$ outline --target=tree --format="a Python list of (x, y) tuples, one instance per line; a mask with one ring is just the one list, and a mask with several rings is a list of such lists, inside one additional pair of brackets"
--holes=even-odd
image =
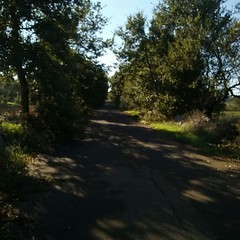
[(88, 108), (97, 106), (105, 100), (107, 93), (107, 79), (101, 65), (96, 62), (97, 57), (101, 55), (109, 43), (98, 36), (98, 32), (104, 27), (107, 22), (106, 18), (102, 16), (100, 3), (93, 3), (89, 0), (77, 1), (79, 0), (45, 0), (41, 1), (29, 0), (16, 0), (12, 1), (0, 1), (0, 68), (3, 75), (10, 74), (19, 81), (21, 90), (21, 100), (22, 112), (25, 116), (29, 116), (29, 109), (30, 99), (35, 106), (37, 113), (37, 125), (43, 127), (52, 136), (59, 138), (71, 135), (84, 117)]
[[(226, 100), (230, 95), (234, 96), (235, 94), (234, 89), (240, 86), (240, 80), (235, 78), (239, 75), (240, 67), (239, 63), (240, 57), (240, 23), (239, 19), (234, 19), (231, 12), (227, 11), (220, 6), (223, 1), (217, 1), (218, 5), (215, 7), (215, 11), (202, 23), (205, 29), (202, 47), (202, 55), (204, 62), (203, 78), (208, 89), (208, 95), (205, 102), (207, 111), (211, 113), (218, 105)], [(206, 3), (204, 6), (207, 11), (209, 7)]]
[[(47, 0), (41, 1), (28, 0), (20, 1), (21, 0), (7, 1), (0, 1), (1, 12), (0, 23), (0, 34), (1, 58), (0, 63), (1, 71), (6, 72), (13, 71), (18, 78), (21, 88), (21, 97), (22, 113), (29, 114), (29, 88), (33, 81), (42, 81), (52, 74), (47, 76), (42, 73), (41, 80), (39, 72), (44, 73), (46, 67), (55, 73), (55, 77), (59, 77), (64, 69), (60, 67), (64, 65), (71, 49), (73, 49), (88, 58), (94, 54), (99, 55), (102, 51), (100, 47), (103, 41), (96, 37), (96, 32), (99, 31), (106, 22), (106, 20), (100, 13), (101, 7), (99, 3), (95, 4), (88, 0), (83, 1), (65, 0), (51, 1)], [(59, 69), (59, 73), (55, 72)]]
[(1, 53), (1, 71), (8, 72), (12, 68), (15, 72), (18, 77), (21, 87), (21, 97), (22, 111), (25, 113), (29, 112), (28, 87), (24, 65), (26, 64), (26, 60), (27, 50), (29, 46), (29, 42), (27, 38), (25, 42), (23, 39), (23, 35), (24, 27), (23, 28), (24, 19), (28, 20), (29, 14), (29, 8), (24, 1), (20, 8), (20, 2), (14, 1), (1, 1), (0, 4), (1, 8), (0, 31), (1, 35), (0, 40), (1, 50), (0, 55)]
[(73, 68), (67, 67), (69, 72), (70, 70), (69, 76), (73, 76), (72, 82), (73, 82), (72, 92), (77, 103), (82, 101), (85, 105), (91, 108), (97, 107), (104, 103), (107, 96), (108, 90), (108, 78), (102, 66), (88, 59), (83, 58), (80, 54), (73, 53), (72, 57), (67, 65), (73, 65)]
[(155, 112), (160, 115), (171, 117), (196, 109), (204, 110), (210, 115), (230, 94), (234, 94), (233, 89), (240, 85), (239, 81), (233, 82), (234, 77), (239, 71), (239, 20), (233, 18), (233, 14), (222, 7), (223, 0), (214, 0), (206, 1), (194, 0), (190, 2), (186, 0), (165, 0), (154, 9), (153, 15), (148, 28), (145, 20), (142, 14), (137, 14), (128, 18), (125, 28), (121, 28), (117, 33), (123, 40), (123, 46), (118, 52), (118, 56), (123, 59), (128, 65), (127, 72), (131, 77), (132, 86), (138, 88), (138, 92), (134, 97), (143, 108)]

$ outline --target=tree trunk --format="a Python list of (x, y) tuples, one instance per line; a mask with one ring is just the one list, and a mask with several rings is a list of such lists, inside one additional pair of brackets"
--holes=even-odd
[(26, 79), (26, 75), (24, 69), (23, 70), (22, 66), (18, 66), (17, 69), (17, 73), (21, 88), (21, 101), (22, 113), (28, 115), (29, 113), (29, 90), (28, 83)]
[(22, 66), (23, 64), (23, 55), (24, 50), (21, 44), (21, 40), (22, 40), (19, 32), (20, 30), (20, 22), (19, 18), (16, 14), (16, 9), (12, 9), (14, 10), (11, 12), (12, 22), (12, 37), (14, 41), (13, 50), (13, 54), (16, 58), (15, 63), (12, 65), (15, 67), (21, 89), (21, 100), (22, 114), (27, 115), (29, 115), (29, 90), (28, 83), (26, 78), (26, 74)]

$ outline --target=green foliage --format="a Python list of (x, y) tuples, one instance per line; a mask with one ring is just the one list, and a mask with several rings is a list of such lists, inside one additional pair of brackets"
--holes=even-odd
[[(46, 129), (47, 135), (52, 135), (54, 139), (69, 137), (76, 129), (77, 122), (81, 124), (86, 114), (86, 109), (98, 106), (103, 103), (107, 95), (107, 78), (102, 67), (96, 61), (97, 57), (101, 55), (108, 43), (98, 36), (98, 32), (102, 29), (107, 22), (106, 18), (102, 16), (100, 3), (94, 3), (88, 0), (81, 1), (63, 0), (55, 2), (49, 1), (34, 1), (30, 0), (26, 2), (14, 1), (1, 1), (0, 8), (1, 17), (0, 34), (0, 68), (4, 77), (8, 76), (12, 79), (17, 79), (16, 83), (19, 83), (21, 103), (24, 119), (31, 120), (29, 103), (35, 104), (38, 118), (35, 122), (44, 126), (42, 129)], [(16, 89), (12, 93), (17, 94)]]
[(233, 142), (239, 135), (240, 133), (238, 126), (240, 122), (240, 118), (239, 117), (235, 117), (220, 115), (218, 115), (210, 120), (202, 113), (198, 111), (194, 112), (185, 119), (184, 124), (186, 126), (188, 126), (188, 130), (194, 134), (201, 136), (204, 136), (207, 140), (208, 143), (217, 144), (224, 144)]
[(7, 145), (13, 145), (17, 143), (22, 142), (23, 137), (24, 133), (24, 129), (22, 125), (20, 124), (9, 122), (2, 122), (0, 126), (0, 129), (1, 127), (3, 133), (4, 141)]
[(122, 101), (121, 96), (122, 98), (123, 90), (124, 86), (126, 86), (125, 79), (124, 72), (120, 71), (118, 72), (116, 72), (115, 75), (110, 78), (111, 90), (111, 99), (115, 105), (116, 107), (120, 107), (121, 103), (123, 104)]
[(214, 141), (218, 143), (231, 142), (233, 142), (240, 134), (240, 130), (238, 126), (240, 122), (240, 118), (236, 117), (225, 117), (225, 116), (217, 119), (216, 123), (215, 121), (214, 137)]
[[(23, 200), (29, 194), (41, 189), (43, 185), (41, 179), (29, 176), (29, 165), (32, 161), (32, 157), (29, 155), (29, 151), (33, 151), (30, 147), (34, 145), (34, 150), (36, 150), (42, 133), (33, 132), (29, 132), (30, 128), (22, 124), (21, 124), (6, 121), (1, 123), (0, 128), (1, 132), (0, 141), (0, 198), (0, 217), (1, 221), (0, 228), (0, 235), (5, 239), (12, 239), (13, 233), (16, 229), (21, 221), (26, 220), (19, 210), (17, 205), (19, 200)], [(33, 145), (29, 145), (30, 142)]]
[(127, 110), (129, 111), (124, 111), (124, 113), (130, 116), (135, 120), (140, 120), (141, 118), (141, 113), (139, 111), (133, 110)]
[(41, 151), (47, 151), (49, 148), (50, 140), (46, 130), (40, 127), (36, 128), (37, 122), (31, 123), (18, 123), (3, 121), (0, 125), (1, 133), (2, 131), (3, 149), (3, 154), (5, 154), (6, 158), (13, 156), (8, 149), (15, 148), (21, 152), (25, 153)]
[(199, 134), (201, 135), (196, 134), (192, 132), (190, 127), (185, 125), (185, 126), (178, 124), (180, 123), (174, 122), (159, 122), (157, 123), (152, 123), (150, 126), (155, 129), (161, 132), (164, 136), (169, 136), (185, 144), (188, 144), (195, 147), (200, 149), (204, 152), (213, 154), (217, 154), (215, 147), (211, 147), (207, 142), (208, 138), (206, 136)]
[(127, 110), (129, 111), (125, 111), (123, 112), (131, 116), (136, 117), (138, 117), (142, 114), (138, 111), (134, 110)]
[(171, 136), (179, 141), (190, 145), (198, 148), (204, 152), (207, 153), (220, 156), (226, 156), (233, 157), (238, 159), (240, 158), (239, 151), (240, 148), (239, 141), (240, 130), (239, 125), (239, 120), (228, 118), (218, 118), (214, 121), (203, 121), (201, 114), (200, 120), (195, 113), (194, 121), (189, 121), (189, 117), (181, 125), (177, 122), (164, 122), (152, 123), (151, 126), (155, 129), (159, 131), (167, 136)]
[(43, 188), (43, 181), (37, 178), (32, 177), (28, 175), (28, 165), (31, 158), (25, 154), (20, 146), (7, 146), (0, 156), (0, 199), (1, 197), (0, 206), (0, 217), (1, 221), (0, 228), (0, 234), (1, 238), (6, 239), (15, 239), (16, 228), (20, 228), (17, 230), (22, 233), (23, 227), (23, 223), (27, 220), (23, 213), (19, 210), (18, 201), (25, 200), (26, 196)]
[(24, 153), (20, 146), (9, 145), (5, 147), (4, 152), (3, 154), (2, 152), (1, 164), (1, 168), (5, 170), (4, 171), (10, 172), (13, 174), (17, 174), (24, 173), (26, 172), (27, 162), (27, 155), (25, 154)]
[(174, 122), (169, 121), (171, 122), (163, 122), (151, 123), (150, 126), (157, 130), (164, 130), (169, 132), (180, 133), (184, 131), (185, 130), (181, 127), (182, 126)]
[(125, 27), (120, 28), (116, 33), (123, 41), (122, 47), (116, 51), (122, 61), (119, 70), (111, 80), (112, 94), (117, 104), (139, 109), (146, 114), (148, 118), (168, 119), (198, 109), (205, 112), (210, 117), (212, 113), (222, 109), (224, 101), (231, 95), (237, 94), (234, 90), (240, 83), (236, 78), (239, 72), (240, 50), (239, 20), (234, 18), (231, 12), (222, 7), (224, 1), (220, 0), (203, 1), (197, 0), (190, 1), (183, 0), (179, 1), (167, 0), (155, 6), (152, 19), (148, 23), (141, 12), (128, 18)]
[[(39, 116), (34, 122), (38, 130), (42, 130), (44, 133), (46, 138), (51, 142), (60, 142), (63, 140), (68, 140), (72, 138), (76, 133), (79, 133), (79, 130), (82, 130), (84, 118), (79, 109), (74, 109), (70, 102), (68, 101), (65, 102), (63, 98), (57, 103), (55, 98), (55, 101), (53, 102), (50, 101), (49, 104), (43, 102), (38, 109)], [(63, 105), (58, 105), (61, 104)]]
[(108, 88), (108, 79), (102, 67), (99, 65), (90, 61), (85, 61), (84, 59), (77, 57), (79, 56), (74, 56), (77, 67), (74, 77), (74, 85), (72, 89), (72, 93), (73, 92), (75, 97), (80, 99), (79, 100), (79, 101), (83, 101), (86, 106), (93, 108), (97, 107), (104, 103), (105, 99), (107, 98)]
[(240, 149), (240, 120), (239, 116), (231, 117), (224, 115), (216, 115), (214, 119), (209, 119), (203, 112), (199, 111), (194, 111), (183, 116), (177, 120), (173, 121), (152, 121), (150, 118), (145, 121), (146, 119), (139, 111), (132, 110), (128, 111), (123, 112), (132, 116), (137, 116), (136, 120), (140, 120), (144, 123), (150, 125), (154, 129), (158, 130), (166, 137), (171, 137), (185, 144), (188, 144), (195, 147), (208, 154), (219, 156), (234, 157), (232, 158), (240, 159), (239, 151)]

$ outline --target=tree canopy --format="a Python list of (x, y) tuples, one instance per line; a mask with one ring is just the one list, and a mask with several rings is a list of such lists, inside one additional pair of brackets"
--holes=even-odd
[[(94, 3), (89, 0), (45, 0), (41, 1), (29, 0), (2, 0), (0, 3), (0, 74), (3, 76), (10, 75), (19, 82), (21, 95), (22, 114), (29, 115), (29, 108), (30, 104), (34, 104), (37, 108), (38, 114), (41, 119), (57, 131), (61, 128), (62, 130), (67, 129), (73, 125), (71, 120), (75, 119), (79, 113), (83, 112), (87, 107), (94, 107), (103, 102), (106, 97), (108, 87), (107, 82), (108, 80), (102, 67), (95, 59), (101, 55), (108, 43), (98, 36), (98, 32), (107, 24), (107, 19), (101, 15), (101, 3)], [(57, 126), (60, 121), (62, 126)]]
[(126, 25), (115, 32), (123, 41), (122, 47), (116, 50), (121, 63), (119, 70), (112, 79), (112, 92), (117, 102), (133, 106), (161, 117), (169, 118), (197, 109), (204, 111), (210, 116), (230, 95), (240, 95), (236, 89), (240, 87), (239, 77), (240, 67), (240, 20), (234, 17), (233, 12), (226, 10), (223, 6), (224, 0), (211, 0), (205, 1), (195, 0), (191, 1), (183, 0), (165, 0), (154, 8), (152, 19), (148, 22), (141, 12), (128, 17)]

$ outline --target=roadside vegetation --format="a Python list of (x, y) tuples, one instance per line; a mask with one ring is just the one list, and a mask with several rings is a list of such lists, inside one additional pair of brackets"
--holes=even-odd
[(133, 110), (123, 111), (127, 114), (130, 115), (135, 119), (149, 125), (154, 129), (160, 131), (163, 135), (168, 136), (181, 142), (192, 146), (207, 154), (223, 157), (227, 157), (231, 158), (240, 159), (240, 111), (236, 111), (240, 108), (240, 102), (238, 98), (232, 99), (227, 102), (223, 111), (219, 113), (210, 119), (203, 112), (195, 111), (182, 116), (177, 119), (169, 121), (151, 121), (151, 119), (145, 117), (141, 112)]
[[(29, 133), (29, 131), (20, 117), (20, 109), (19, 105), (11, 103), (0, 104), (0, 114), (1, 118), (0, 123), (0, 233), (1, 239), (12, 239), (12, 232), (16, 233), (19, 231), (23, 230), (24, 226), (27, 222), (26, 218), (22, 213), (17, 206), (17, 202), (24, 200), (29, 194), (41, 190), (45, 184), (45, 180), (37, 177), (30, 174), (29, 167), (34, 161), (33, 149), (37, 150), (37, 143), (33, 137)], [(17, 235), (20, 240), (21, 236)], [(40, 140), (38, 140), (39, 144)]]

